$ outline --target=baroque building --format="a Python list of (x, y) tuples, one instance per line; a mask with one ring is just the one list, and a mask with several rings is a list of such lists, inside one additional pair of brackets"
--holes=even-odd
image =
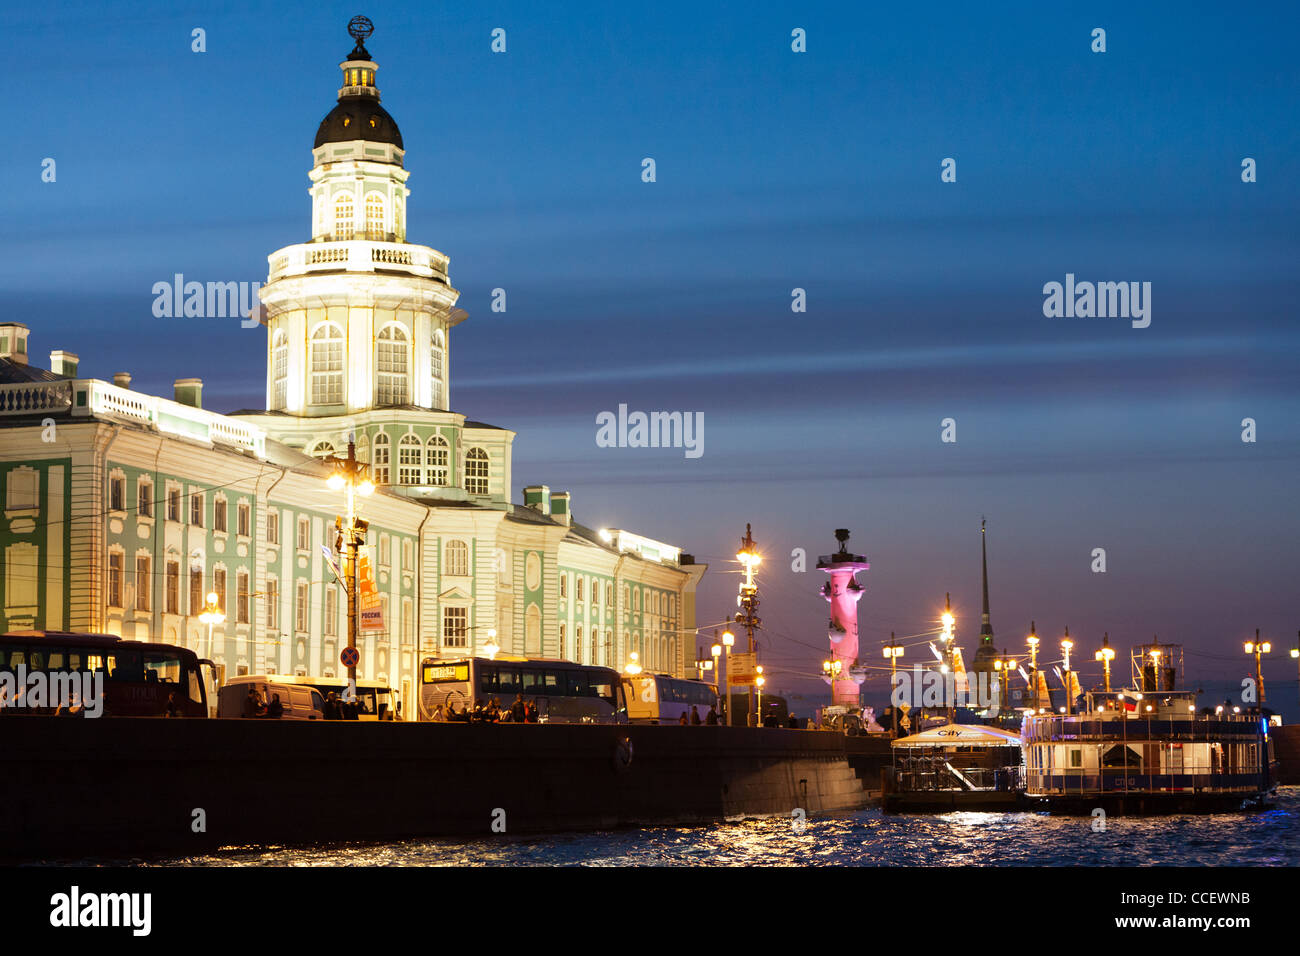
[[(622, 667), (633, 650), (648, 669), (686, 677), (694, 665), (695, 592), (706, 568), (676, 547), (625, 531), (587, 528), (574, 519), (571, 494), (532, 484), (512, 503), (512, 432), (452, 411), (451, 332), (463, 319), (444, 253), (407, 241), (405, 153), (398, 125), (381, 105), (374, 63), (361, 37), (344, 61), (337, 104), (319, 125), (312, 152), (310, 240), (272, 252), (261, 296), (267, 336), (266, 408), (219, 415), (202, 407), (202, 381), (178, 378), (172, 398), (142, 394), (121, 373), (111, 382), (81, 375), (76, 354), (53, 350), (48, 371), (30, 364), (26, 324), (0, 321), (0, 629), (86, 630), (188, 646), (216, 662), (219, 674), (278, 673), (330, 676), (343, 672), (337, 655), (346, 644), (346, 599), (329, 566), (341, 496), (327, 488), (324, 457), (343, 452), (351, 435), (380, 490), (363, 502), (371, 561), (384, 610), (384, 631), (361, 631), (359, 676), (387, 681), (398, 691), (405, 717), (413, 719), (420, 659), (478, 653), (494, 631), (502, 652)], [(226, 621), (210, 630), (197, 617), (210, 590), (217, 593)]]

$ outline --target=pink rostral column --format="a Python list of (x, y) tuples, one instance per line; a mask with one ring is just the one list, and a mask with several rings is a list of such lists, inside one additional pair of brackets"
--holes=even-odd
[(830, 575), (830, 580), (823, 585), (822, 592), (832, 607), (828, 633), (831, 649), (832, 669), (839, 662), (839, 673), (829, 679), (833, 703), (856, 709), (860, 706), (859, 686), (865, 675), (858, 663), (859, 648), (857, 616), (857, 604), (865, 590), (855, 579), (856, 572), (868, 570), (870, 566), (864, 556), (852, 554), (847, 550), (848, 530), (839, 528), (834, 534), (841, 547), (837, 553), (819, 558), (817, 567)]

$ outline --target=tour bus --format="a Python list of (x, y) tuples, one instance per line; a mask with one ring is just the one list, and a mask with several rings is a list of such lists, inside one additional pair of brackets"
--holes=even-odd
[[(5, 683), (16, 682), (19, 674), (29, 675), (43, 671), (47, 690), (52, 675), (78, 675), (81, 687), (94, 686), (96, 672), (102, 673), (103, 716), (166, 716), (169, 697), (179, 717), (208, 717), (207, 696), (200, 666), (214, 667), (211, 661), (198, 659), (194, 651), (174, 645), (130, 641), (111, 635), (32, 630), (0, 634), (0, 672), (12, 675)], [(25, 691), (6, 701), (7, 712), (52, 714), (60, 708), (50, 699), (48, 707), (30, 708), (23, 705)], [(72, 709), (72, 714), (95, 713), (94, 702), (82, 702), (87, 706)]]
[(703, 681), (675, 678), (670, 676), (643, 672), (634, 676), (625, 674), (622, 678), (627, 702), (629, 723), (678, 724), (683, 713), (690, 722), (693, 706), (703, 723), (710, 708), (717, 708), (718, 698), (716, 687)]
[(472, 657), (439, 659), (427, 658), (422, 661), (418, 719), (429, 722), (439, 707), (446, 713), (450, 704), (459, 712), (496, 698), (503, 711), (508, 711), (518, 694), (535, 702), (541, 723), (625, 723), (627, 715), (617, 671), (604, 667), (583, 665), (560, 659), (532, 659), (498, 654), (495, 659)]
[[(332, 691), (342, 700), (347, 687), (346, 678), (270, 674), (266, 675), (242, 675), (229, 679), (218, 693), (218, 717), (242, 717), (249, 688), (255, 689), (264, 705), (269, 703), (277, 693), (284, 708), (282, 719), (324, 719), (325, 697)], [(357, 678), (356, 685), (359, 708), (358, 721), (373, 721), (391, 718), (393, 705), (393, 690), (384, 682)]]

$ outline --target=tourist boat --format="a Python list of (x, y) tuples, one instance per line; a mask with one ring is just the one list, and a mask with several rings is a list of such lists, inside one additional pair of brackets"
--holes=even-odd
[(946, 812), (958, 810), (981, 811), (1011, 810), (1018, 807), (1022, 776), (1021, 738), (1016, 734), (993, 725), (945, 723), (893, 741), (891, 747), (893, 762), (882, 773), (882, 808), (887, 812)]
[(1064, 713), (1027, 712), (1021, 734), (1025, 758), (1025, 804), (1031, 809), (1087, 814), (1096, 812), (1146, 814), (1231, 811), (1262, 804), (1278, 783), (1267, 718), (1258, 711), (1229, 705), (1198, 710), (1195, 691), (1175, 689), (1182, 670), (1182, 646), (1156, 643), (1136, 646), (1132, 652), (1135, 689), (1083, 693)]

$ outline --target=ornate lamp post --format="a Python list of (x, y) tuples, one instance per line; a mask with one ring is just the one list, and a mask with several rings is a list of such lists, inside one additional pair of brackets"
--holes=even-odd
[[(366, 474), (366, 466), (357, 460), (355, 454), (355, 434), (349, 437), (347, 458), (332, 457), (329, 461), (335, 467), (326, 484), (333, 491), (346, 490), (346, 513), (338, 518), (336, 524), (339, 530), (339, 542), (346, 551), (345, 571), (348, 617), (348, 647), (352, 652), (356, 650), (358, 629), (359, 573), (359, 550), (365, 539), (368, 523), (356, 515), (356, 495), (367, 496), (373, 493), (375, 486)], [(351, 662), (348, 666), (349, 696), (356, 697), (356, 664)], [(349, 654), (349, 660), (355, 660), (355, 654)]]
[(1262, 676), (1261, 655), (1271, 652), (1271, 643), (1267, 641), (1261, 642), (1259, 638), (1259, 630), (1257, 627), (1255, 641), (1249, 641), (1244, 644), (1245, 652), (1254, 656), (1256, 675), (1256, 686), (1258, 690), (1258, 706), (1261, 712), (1265, 703), (1265, 690)]
[[(890, 661), (891, 671), (891, 689), (895, 687), (896, 661), (904, 655), (904, 648), (896, 643), (894, 632), (891, 631), (891, 642), (883, 647), (883, 655)], [(892, 722), (892, 736), (897, 738), (898, 730), (898, 706), (891, 706)]]
[(209, 592), (206, 597), (206, 603), (198, 617), (201, 623), (207, 624), (208, 640), (207, 657), (214, 657), (213, 646), (213, 626), (224, 622), (226, 617), (219, 607), (217, 592)]
[(1065, 636), (1062, 640), (1060, 645), (1063, 651), (1064, 675), (1066, 706), (1063, 712), (1067, 714), (1072, 713), (1073, 699), (1070, 675), (1070, 652), (1073, 646), (1073, 642), (1069, 637), (1068, 625), (1065, 629)]
[(722, 641), (726, 658), (725, 704), (726, 722), (728, 726), (734, 726), (731, 703), (731, 669), (729, 660), (731, 649), (734, 644), (735, 635), (728, 629), (722, 636)]
[(762, 674), (762, 666), (756, 666), (757, 676), (756, 675), (757, 701), (756, 726), (760, 727), (763, 726), (762, 715), (762, 689), (766, 682), (766, 678)]
[(1031, 663), (1030, 671), (1032, 686), (1032, 705), (1035, 712), (1040, 708), (1039, 695), (1039, 677), (1036, 662), (1039, 639), (1036, 634), (1035, 622), (1031, 620), (1031, 629), (1026, 641), (1030, 649)]
[(1104, 673), (1104, 689), (1106, 693), (1110, 693), (1110, 674), (1111, 662), (1115, 656), (1114, 650), (1109, 647), (1108, 636), (1108, 631), (1104, 635), (1102, 648), (1095, 653), (1095, 659), (1103, 663)]

